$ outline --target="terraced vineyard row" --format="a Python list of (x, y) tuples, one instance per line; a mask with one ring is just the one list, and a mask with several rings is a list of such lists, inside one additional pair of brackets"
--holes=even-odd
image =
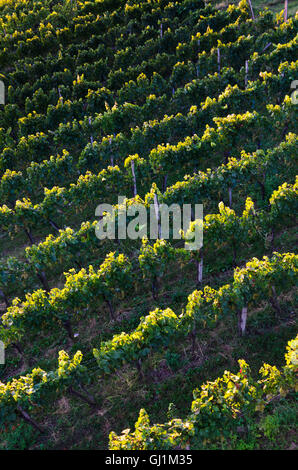
[[(297, 326), (295, 316), (297, 257), (295, 253), (295, 214), (297, 210), (297, 104), (295, 86), (297, 79), (297, 15), (254, 10), (248, 0), (223, 8), (203, 1), (131, 0), (44, 0), (0, 1), (0, 78), (6, 92), (0, 112), (0, 354), (5, 351), (5, 361), (0, 367), (0, 449), (81, 449), (140, 450), (289, 448), (293, 425), (290, 419), (271, 434), (267, 425), (289, 407), (293, 416), (297, 413)], [(119, 224), (123, 213), (131, 211), (124, 225), (127, 234), (136, 207), (149, 219), (155, 213), (158, 237), (151, 239), (141, 222), (134, 222), (137, 239), (123, 237), (118, 226), (112, 239), (98, 239), (99, 229), (106, 228), (104, 213), (98, 218), (97, 205), (108, 204)], [(184, 205), (192, 205), (191, 220), (175, 237), (173, 225)], [(164, 207), (171, 208), (169, 237), (161, 229), (160, 218)], [(203, 232), (203, 246), (193, 251), (186, 246), (200, 228)], [(196, 219), (195, 204), (203, 204), (204, 219)], [(189, 414), (188, 406), (195, 383), (197, 387)]]

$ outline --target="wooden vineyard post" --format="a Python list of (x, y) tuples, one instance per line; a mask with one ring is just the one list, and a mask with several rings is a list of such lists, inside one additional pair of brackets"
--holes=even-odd
[(167, 188), (167, 181), (168, 175), (166, 175), (164, 176), (163, 187), (163, 192), (165, 192)]
[(134, 162), (135, 161), (131, 160), (131, 167), (133, 179), (134, 187), (134, 197), (138, 196), (137, 195), (137, 191), (136, 180), (135, 169)]
[(282, 313), (280, 305), (277, 298), (277, 294), (276, 291), (275, 286), (272, 286), (271, 290), (273, 295), (269, 298), (269, 300), (275, 312), (277, 317), (279, 317), (281, 314)]
[(159, 206), (157, 194), (155, 192), (154, 197), (154, 205), (155, 213), (158, 225), (158, 238), (161, 238), (161, 232), (160, 221)]
[(203, 254), (200, 259), (197, 263), (197, 282), (198, 284), (202, 284), (203, 278)]
[(245, 335), (246, 328), (247, 316), (247, 306), (244, 306), (241, 311), (239, 318), (239, 331), (242, 337), (243, 336)]
[(255, 18), (253, 8), (251, 1), (252, 0), (248, 0), (248, 1), (250, 8), (253, 21), (255, 20)]
[(69, 317), (63, 321), (63, 325), (68, 334), (68, 336), (73, 342), (75, 338), (73, 331), (71, 322)]
[(105, 295), (104, 294), (105, 301), (109, 309), (110, 321), (115, 321), (115, 311), (112, 303), (110, 299)]
[(143, 381), (145, 380), (145, 376), (143, 371), (142, 368), (142, 363), (141, 359), (137, 359), (136, 362), (135, 362), (139, 377), (140, 380)]
[(230, 187), (228, 188), (229, 202), (229, 207), (232, 208), (232, 188)]
[(247, 88), (248, 84), (248, 76), (249, 66), (249, 62), (247, 59), (245, 62), (245, 89)]
[[(94, 141), (93, 137), (91, 134), (90, 139), (91, 144), (93, 147)], [(92, 119), (93, 118), (89, 117), (89, 122), (90, 128), (92, 125)]]
[(221, 59), (220, 54), (220, 50), (221, 49), (217, 48), (217, 55), (218, 71), (218, 72), (220, 76), (221, 66), (221, 62), (220, 64)]
[[(112, 153), (111, 154), (111, 166), (114, 166), (114, 161)], [(112, 140), (113, 139), (109, 138), (109, 143), (111, 147), (112, 141)]]
[(154, 275), (152, 282), (152, 295), (154, 300), (158, 300), (159, 290), (159, 284), (157, 275)]
[(285, 0), (284, 16), (284, 21), (287, 22), (288, 12), (288, 0)]

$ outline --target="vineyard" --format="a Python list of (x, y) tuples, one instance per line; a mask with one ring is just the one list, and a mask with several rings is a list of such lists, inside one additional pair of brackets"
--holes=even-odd
[[(261, 1), (145, 0), (0, 0), (0, 94), (4, 91), (0, 111), (0, 356), (0, 450), (216, 450), (297, 449), (298, 342), (296, 313), (298, 269), (297, 242), (298, 181), (297, 172), (298, 140), (298, 1), (273, 1), (267, 9)], [(191, 207), (191, 223), (180, 231), (180, 239), (174, 236), (174, 214), (170, 218), (169, 237), (158, 227), (156, 239), (145, 236), (139, 222), (137, 238), (122, 237), (119, 226), (113, 238), (100, 239), (97, 208), (101, 203), (113, 206), (116, 221), (137, 206), (149, 219), (153, 209), (159, 225), (162, 207)], [(203, 246), (195, 251), (186, 248), (199, 227), (203, 232)], [(203, 220), (197, 219), (192, 208), (203, 205)], [(133, 222), (128, 216), (125, 229)]]

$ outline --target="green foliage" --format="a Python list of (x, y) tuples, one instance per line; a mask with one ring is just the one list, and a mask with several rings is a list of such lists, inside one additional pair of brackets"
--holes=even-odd
[[(68, 446), (101, 446), (107, 429), (127, 427), (137, 408), (142, 408), (135, 430), (109, 436), (111, 449), (163, 449), (288, 447), (287, 436), (278, 444), (277, 439), (294, 425), (288, 415), (297, 386), (297, 338), (288, 343), (285, 367), (280, 367), (280, 345), (292, 335), (294, 295), (297, 282), (297, 257), (293, 252), (293, 216), (297, 211), (296, 157), (297, 153), (297, 111), (290, 88), (297, 77), (297, 15), (285, 19), (285, 12), (256, 11), (254, 20), (247, 0), (222, 8), (194, 0), (121, 2), (117, 0), (83, 1), (0, 0), (0, 61), (6, 101), (0, 110), (0, 340), (5, 342), (7, 363), (0, 368), (0, 447), (17, 449), (57, 447)], [(118, 203), (117, 194), (134, 195), (116, 208), (117, 218), (122, 209), (140, 203), (147, 211), (158, 195), (159, 204), (204, 204), (204, 221), (194, 220), (181, 236), (184, 242), (200, 223), (204, 231), (204, 246), (193, 253), (179, 246), (170, 230), (170, 240), (97, 240), (93, 209), (102, 202)], [(264, 362), (257, 379), (243, 359), (237, 373), (225, 371), (226, 364), (256, 348), (258, 368), (270, 341), (275, 367)], [(197, 377), (218, 377), (196, 388), (191, 411), (184, 420), (177, 417), (185, 411), (185, 398)], [(171, 400), (165, 424), (151, 425), (145, 406), (157, 421), (166, 398)], [(236, 319), (244, 335), (247, 315), (247, 337), (239, 339), (235, 331)], [(78, 398), (93, 408), (91, 413), (75, 403)], [(96, 399), (85, 388), (86, 383), (96, 390)], [(97, 411), (99, 390), (104, 406)]]
[[(273, 397), (279, 393), (276, 377), (281, 381), (287, 384), (287, 394), (297, 386), (297, 380), (294, 385), (288, 378), (289, 357), (287, 352), (286, 359), (287, 364), (280, 372), (275, 366), (274, 371), (265, 383), (261, 380), (257, 381), (252, 378), (248, 364), (243, 360), (238, 360), (240, 369), (237, 375), (225, 370), (223, 376), (212, 382), (208, 382), (193, 392), (194, 398), (191, 407), (191, 412), (186, 420), (174, 419), (164, 424), (151, 425), (148, 414), (143, 408), (135, 425), (135, 431), (124, 430), (120, 436), (111, 431), (110, 435), (109, 450), (116, 450), (183, 449), (193, 448), (191, 443), (195, 442), (200, 446), (207, 447), (218, 442), (223, 442), (237, 432), (237, 427), (243, 422), (256, 415), (258, 410), (263, 410)], [(266, 437), (273, 438), (275, 433), (277, 418), (268, 416), (262, 424)], [(291, 362), (293, 353), (296, 357), (295, 364), (291, 363), (297, 374), (297, 338), (289, 343), (288, 348), (291, 352)], [(272, 394), (268, 394), (268, 389), (272, 390)], [(263, 367), (260, 372), (263, 376)]]

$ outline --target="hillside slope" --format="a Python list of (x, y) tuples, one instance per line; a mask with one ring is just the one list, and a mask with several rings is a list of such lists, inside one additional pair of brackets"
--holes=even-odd
[[(0, 340), (5, 348), (5, 364), (0, 365), (0, 449), (288, 449), (297, 446), (295, 423), (297, 412), (297, 288), (296, 222), (297, 202), (297, 101), (294, 82), (298, 80), (296, 2), (289, 2), (289, 18), (263, 8), (264, 2), (255, 2), (255, 20), (246, 0), (227, 6), (222, 2), (149, 0), (123, 2), (119, 0), (22, 0), (0, 2), (0, 79), (6, 93), (0, 111)], [(203, 247), (189, 251), (182, 238), (177, 240), (171, 227), (168, 238), (144, 239), (140, 222), (138, 239), (123, 238), (117, 230), (114, 239), (98, 239), (98, 204), (113, 204), (117, 217), (137, 203), (147, 218), (165, 205), (203, 204), (204, 219), (200, 224), (192, 213), (191, 233), (203, 226)], [(122, 206), (117, 196), (126, 197)]]

